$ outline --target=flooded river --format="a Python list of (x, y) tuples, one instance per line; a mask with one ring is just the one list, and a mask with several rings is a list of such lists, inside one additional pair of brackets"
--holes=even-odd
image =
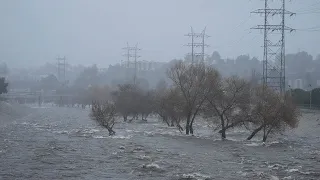
[(299, 128), (288, 132), (279, 138), (271, 137), (267, 145), (263, 146), (258, 139), (251, 141), (243, 141), (248, 133), (239, 129), (229, 131), (228, 140), (221, 141), (217, 132), (213, 132), (212, 128), (208, 127), (207, 123), (198, 121), (195, 128), (196, 136), (185, 136), (174, 128), (170, 128), (155, 118), (150, 118), (147, 122), (137, 121), (130, 123), (124, 123), (120, 121), (115, 126), (116, 136), (109, 138), (107, 130), (96, 125), (88, 116), (89, 111), (75, 108), (61, 108), (48, 106), (41, 108), (30, 108), (30, 112), (25, 116), (8, 121), (1, 119), (0, 124), (0, 179), (103, 179), (122, 180), (126, 179), (139, 180), (165, 180), (228, 179), (232, 180), (253, 179), (320, 179), (320, 121), (318, 121), (319, 113), (304, 113)]

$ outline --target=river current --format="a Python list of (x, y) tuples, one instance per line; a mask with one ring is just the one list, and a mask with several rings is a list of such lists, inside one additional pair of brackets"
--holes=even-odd
[(235, 129), (228, 131), (227, 140), (222, 141), (219, 136), (206, 121), (198, 120), (195, 126), (195, 136), (187, 136), (179, 132), (176, 128), (168, 127), (155, 117), (150, 117), (147, 122), (137, 120), (130, 123), (125, 123), (119, 120), (115, 127), (116, 135), (109, 138), (107, 130), (96, 125), (88, 116), (89, 110), (74, 108), (45, 106), (40, 108), (30, 106), (27, 114), (9, 121), (3, 118), (0, 121), (0, 179), (102, 179), (123, 180), (127, 179), (138, 180), (193, 180), (228, 179), (232, 180), (253, 179), (320, 179), (320, 122), (318, 118), (320, 113), (314, 112), (304, 112), (298, 129), (287, 131), (284, 135), (271, 137), (266, 145), (262, 145), (260, 136), (250, 141), (243, 140), (249, 133), (241, 129)]

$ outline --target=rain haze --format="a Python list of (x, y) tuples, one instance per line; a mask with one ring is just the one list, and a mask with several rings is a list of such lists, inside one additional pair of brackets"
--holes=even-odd
[(0, 180), (21, 179), (25, 180), (59, 179), (166, 180), (320, 180), (320, 174), (320, 0), (0, 0)]
[[(188, 39), (184, 35), (190, 31), (190, 26), (200, 33), (207, 26), (207, 34), (211, 36), (207, 42), (211, 47), (206, 50), (210, 55), (214, 50), (219, 51), (222, 57), (234, 58), (242, 54), (247, 54), (261, 58), (263, 53), (263, 37), (261, 31), (250, 30), (250, 28), (263, 23), (263, 17), (249, 13), (254, 10), (263, 7), (263, 1), (245, 0), (149, 0), (96, 0), (92, 1), (84, 0), (53, 1), (45, 0), (14, 1), (2, 0), (0, 8), (0, 21), (1, 25), (0, 34), (0, 59), (13, 66), (32, 66), (52, 61), (59, 55), (65, 55), (71, 64), (98, 64), (105, 67), (120, 62), (123, 58), (122, 48), (129, 42), (134, 46), (137, 42), (142, 49), (142, 59), (165, 62), (177, 58), (182, 58), (189, 50), (183, 46)], [(299, 30), (319, 26), (317, 22), (318, 14), (303, 13), (310, 9), (313, 10), (317, 0), (295, 0), (287, 4), (287, 9), (293, 12), (303, 12), (287, 19), (288, 25), (297, 30), (287, 35), (287, 52), (295, 52), (304, 50), (315, 56), (318, 52), (317, 45), (320, 39), (319, 32), (308, 32)]]

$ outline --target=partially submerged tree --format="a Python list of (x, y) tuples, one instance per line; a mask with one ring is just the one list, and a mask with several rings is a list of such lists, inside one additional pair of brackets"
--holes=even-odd
[(116, 109), (114, 104), (108, 102), (102, 103), (101, 103), (97, 101), (93, 101), (92, 104), (91, 114), (90, 115), (91, 119), (95, 120), (99, 125), (105, 127), (108, 131), (110, 136), (115, 135), (115, 130), (114, 132), (113, 127), (115, 123)]
[(181, 133), (184, 130), (181, 125), (180, 122), (185, 118), (186, 118), (185, 108), (185, 104), (184, 99), (182, 95), (178, 89), (168, 89), (165, 94), (162, 98), (162, 107), (163, 111), (165, 114), (165, 121), (170, 127), (176, 126)]
[(141, 114), (141, 120), (142, 120), (146, 121), (148, 116), (153, 112), (154, 108), (153, 103), (154, 105), (155, 96), (155, 92), (153, 91), (149, 91), (143, 92), (145, 91), (139, 91), (141, 92), (136, 94), (139, 96), (139, 100), (137, 101), (136, 108), (139, 114)]
[(293, 128), (297, 127), (299, 120), (300, 113), (298, 108), (296, 107), (290, 94), (286, 94), (285, 96), (281, 96), (280, 94), (273, 90), (263, 86), (260, 86), (255, 89), (253, 94), (254, 98), (253, 97), (252, 123), (256, 127), (251, 134), (247, 139), (248, 140), (252, 139), (258, 132), (263, 131), (263, 143), (267, 140), (268, 135), (271, 133), (280, 133), (286, 130), (286, 128)]
[(212, 86), (207, 85), (217, 81), (215, 79), (219, 77), (219, 73), (215, 70), (211, 68), (207, 67), (201, 63), (193, 64), (189, 65), (181, 61), (179, 61), (174, 65), (170, 68), (169, 68), (167, 72), (167, 76), (172, 80), (174, 86), (172, 87), (177, 89), (182, 96), (184, 104), (182, 109), (185, 114), (186, 120), (186, 134), (194, 134), (193, 125), (196, 117), (200, 112), (207, 95), (211, 90)]
[(136, 113), (136, 109), (135, 104), (137, 103), (138, 97), (136, 96), (137, 94), (137, 88), (135, 85), (131, 84), (124, 84), (118, 86), (118, 90), (113, 92), (112, 95), (118, 113), (123, 117), (124, 121), (127, 121), (129, 115), (135, 115)]
[(219, 120), (216, 122), (219, 124), (221, 136), (224, 140), (226, 137), (226, 130), (243, 124), (250, 119), (249, 112), (250, 114), (250, 87), (249, 83), (235, 76), (228, 78), (214, 84), (210, 84), (210, 86), (214, 86), (212, 91), (205, 96), (207, 101), (206, 106), (206, 115), (210, 117), (217, 117)]

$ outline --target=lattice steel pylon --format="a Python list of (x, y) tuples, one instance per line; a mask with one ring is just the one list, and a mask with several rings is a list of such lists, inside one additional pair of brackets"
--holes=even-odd
[[(138, 44), (137, 44), (134, 46), (129, 46), (129, 43), (127, 43), (127, 47), (123, 48), (127, 52), (123, 55), (126, 57), (127, 57), (126, 67), (129, 68), (130, 68), (130, 63), (131, 65), (133, 61), (134, 67), (134, 80), (133, 78), (134, 84), (136, 84), (137, 74), (137, 59), (142, 56), (140, 56), (138, 55), (138, 51), (142, 50), (139, 47), (138, 49)], [(130, 59), (134, 58), (133, 59), (133, 60)]]
[[(263, 65), (263, 78), (262, 80), (264, 85), (277, 91), (282, 95), (284, 95), (286, 90), (285, 57), (285, 31), (290, 31), (291, 32), (295, 30), (285, 25), (285, 18), (287, 14), (291, 16), (296, 14), (286, 10), (285, 7), (286, 0), (281, 0), (281, 8), (269, 8), (269, 0), (264, 0), (265, 5), (264, 9), (259, 9), (252, 12), (251, 13), (261, 14), (264, 18), (264, 25), (258, 25), (250, 29), (258, 29), (264, 31), (264, 43), (263, 48), (264, 46)], [(279, 14), (281, 21), (279, 24), (270, 24), (269, 18), (274, 16)]]
[[(191, 33), (186, 34), (185, 36), (187, 36), (191, 38), (191, 43), (186, 44), (185, 46), (191, 47), (191, 54), (190, 52), (191, 58), (191, 64), (194, 64), (195, 58), (196, 57), (201, 57), (201, 62), (204, 63), (205, 59), (205, 47), (209, 47), (209, 45), (205, 44), (205, 39), (211, 37), (206, 34), (206, 28), (200, 33), (194, 33), (192, 26), (191, 28)], [(201, 52), (199, 53), (195, 52), (196, 50), (196, 48), (201, 48)], [(201, 39), (201, 42), (198, 42), (195, 40), (200, 39)]]
[(57, 72), (58, 70), (57, 74), (58, 78), (57, 76), (59, 82), (63, 84), (61, 85), (66, 85), (66, 59), (65, 55), (64, 57), (60, 57), (60, 56), (56, 58), (57, 62)]

